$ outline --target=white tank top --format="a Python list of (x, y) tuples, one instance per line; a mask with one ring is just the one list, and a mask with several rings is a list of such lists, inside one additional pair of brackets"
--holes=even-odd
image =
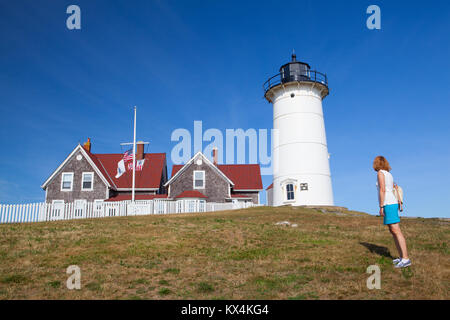
[[(385, 180), (385, 198), (383, 206), (384, 205), (397, 204), (398, 202), (395, 196), (393, 191), (394, 187), (394, 180), (392, 175), (390, 172), (383, 170), (379, 170), (384, 174)], [(376, 185), (377, 187), (378, 192), (379, 190), (378, 179)]]

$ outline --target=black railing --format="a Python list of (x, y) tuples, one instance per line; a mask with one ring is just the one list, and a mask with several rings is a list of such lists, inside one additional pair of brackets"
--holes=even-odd
[(280, 73), (273, 76), (266, 81), (263, 86), (265, 93), (272, 88), (282, 83), (286, 83), (294, 81), (300, 81), (315, 82), (320, 83), (328, 87), (328, 83), (326, 75), (317, 71), (308, 70), (305, 74), (300, 74), (297, 72), (291, 72), (288, 77), (282, 77), (282, 74)]

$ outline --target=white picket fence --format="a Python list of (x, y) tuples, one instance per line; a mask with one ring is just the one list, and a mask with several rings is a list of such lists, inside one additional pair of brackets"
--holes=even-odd
[(177, 201), (161, 199), (136, 201), (134, 205), (129, 201), (113, 202), (85, 202), (81, 204), (67, 203), (36, 203), (30, 204), (0, 205), (0, 223), (16, 223), (35, 222), (65, 220), (108, 217), (159, 214), (186, 213), (205, 212), (240, 209), (255, 206), (253, 203), (248, 202), (226, 203), (212, 203), (201, 200), (177, 200)]

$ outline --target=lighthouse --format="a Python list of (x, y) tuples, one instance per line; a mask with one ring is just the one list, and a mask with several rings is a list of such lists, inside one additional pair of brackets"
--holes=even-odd
[(264, 84), (264, 96), (273, 106), (273, 124), (274, 132), (272, 145), (273, 177), (273, 186), (271, 192), (273, 206), (289, 205), (298, 206), (310, 205), (315, 206), (334, 206), (328, 151), (323, 114), (322, 101), (329, 93), (328, 83), (326, 75), (317, 71), (313, 71), (308, 63), (297, 61), (296, 55), (292, 53), (292, 60), (281, 67), (278, 74), (268, 79)]

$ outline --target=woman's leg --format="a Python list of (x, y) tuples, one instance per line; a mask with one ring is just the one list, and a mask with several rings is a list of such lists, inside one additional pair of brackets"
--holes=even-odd
[(401, 255), (401, 258), (406, 259), (408, 259), (407, 247), (406, 246), (406, 241), (401, 231), (400, 227), (398, 223), (394, 224), (389, 225), (390, 232), (392, 233), (395, 242), (400, 255)]
[(396, 247), (400, 258), (402, 257), (402, 251), (397, 238), (391, 228), (391, 225), (389, 225), (389, 230), (391, 233), (393, 237), (394, 241)]

